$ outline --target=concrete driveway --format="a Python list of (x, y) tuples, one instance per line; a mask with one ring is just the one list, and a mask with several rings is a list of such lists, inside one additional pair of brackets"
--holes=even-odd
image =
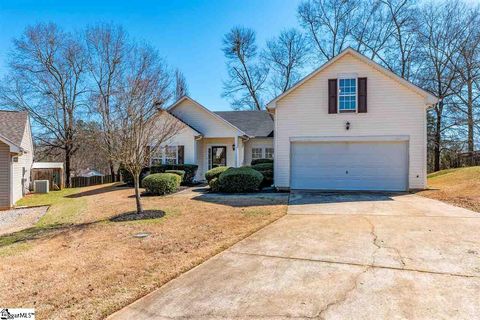
[(242, 319), (284, 319), (288, 318), (345, 319), (480, 319), (480, 214), (419, 196), (406, 194), (328, 194), (299, 192), (291, 194), (288, 214), (272, 224), (113, 315), (111, 319), (169, 319), (173, 318)]

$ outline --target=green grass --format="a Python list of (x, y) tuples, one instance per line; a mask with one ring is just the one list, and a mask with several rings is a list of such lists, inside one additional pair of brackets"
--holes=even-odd
[(81, 192), (82, 188), (73, 188), (69, 189), (63, 189), (59, 191), (52, 191), (47, 194), (35, 194), (29, 195), (23, 198), (16, 203), (17, 206), (37, 206), (46, 205), (50, 206), (47, 212), (33, 227), (9, 234), (0, 236), (0, 248), (14, 244), (22, 241), (34, 239), (46, 234), (65, 228), (67, 226), (78, 223), (78, 218), (86, 207), (87, 201), (84, 197), (74, 198), (69, 198), (68, 196)]
[(48, 205), (50, 207), (46, 214), (40, 219), (36, 225), (36, 227), (45, 227), (54, 225), (73, 224), (86, 206), (86, 199), (82, 197), (76, 198), (68, 198), (68, 196), (81, 192), (82, 188), (72, 188), (70, 189), (63, 189), (59, 191), (52, 191), (47, 194), (34, 194), (23, 198), (16, 203), (17, 206), (31, 206)]
[(427, 175), (427, 178), (433, 178), (439, 176), (440, 176), (457, 171), (458, 170), (463, 169), (465, 168), (454, 168), (452, 169), (447, 169), (434, 172), (431, 173)]

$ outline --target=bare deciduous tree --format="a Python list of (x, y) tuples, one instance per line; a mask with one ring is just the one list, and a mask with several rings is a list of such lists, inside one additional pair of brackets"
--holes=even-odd
[(417, 31), (419, 27), (417, 17), (418, 11), (414, 0), (380, 0), (386, 8), (391, 25), (392, 35), (389, 39), (388, 47), (384, 51), (383, 57), (378, 55), (384, 65), (404, 79), (411, 80), (416, 50), (418, 48)]
[[(119, 88), (125, 61), (125, 56), (129, 50), (127, 40), (127, 35), (121, 27), (105, 24), (101, 24), (87, 28), (85, 32), (85, 41), (87, 50), (89, 78), (93, 81), (91, 100), (93, 112), (99, 116), (101, 120), (102, 133), (105, 146), (109, 150), (106, 154), (110, 154), (114, 147), (111, 133), (116, 131), (115, 124), (111, 116), (111, 110), (114, 103), (116, 92)], [(110, 174), (115, 178), (115, 165), (113, 159), (109, 159)]]
[(136, 46), (130, 50), (127, 60), (124, 73), (116, 97), (116, 102), (112, 109), (111, 118), (117, 124), (116, 129), (109, 138), (115, 141), (110, 157), (123, 165), (125, 169), (131, 173), (134, 180), (135, 194), (137, 213), (141, 213), (143, 209), (140, 197), (140, 172), (147, 164), (147, 160), (150, 153), (154, 153), (162, 144), (174, 136), (181, 128), (181, 123), (172, 117), (162, 117), (166, 103), (171, 97), (170, 82), (170, 76), (164, 63), (153, 48), (146, 46)]
[(9, 64), (9, 72), (0, 91), (0, 100), (3, 105), (20, 110), (28, 111), (34, 123), (35, 137), (39, 144), (46, 148), (62, 150), (65, 165), (66, 185), (70, 186), (71, 159), (77, 149), (75, 143), (76, 121), (80, 116), (81, 110), (84, 106), (82, 99), (85, 93), (84, 82), (84, 74), (86, 63), (84, 49), (78, 41), (70, 34), (63, 31), (54, 24), (38, 24), (27, 28), (21, 37), (13, 41), (14, 47), (11, 54)]
[(358, 51), (374, 60), (381, 62), (385, 50), (392, 35), (393, 24), (391, 22), (390, 15), (385, 5), (379, 0), (367, 0), (358, 10), (357, 14), (355, 16), (356, 21), (354, 26), (352, 29), (352, 36), (354, 44), (354, 48)]
[(480, 93), (480, 31), (479, 27), (480, 23), (480, 12), (478, 6), (467, 12), (462, 20), (465, 26), (465, 31), (463, 35), (462, 43), (459, 47), (459, 59), (453, 61), (453, 64), (458, 72), (462, 84), (457, 92), (456, 97), (460, 100), (459, 109), (465, 113), (467, 129), (467, 151), (472, 152), (475, 150), (475, 129), (479, 130), (478, 119), (480, 109), (479, 105)]
[(275, 95), (282, 93), (289, 89), (300, 77), (301, 72), (306, 62), (309, 49), (306, 39), (300, 32), (295, 29), (291, 29), (282, 32), (278, 37), (267, 42), (267, 46), (263, 56), (272, 71), (271, 76), (271, 83), (275, 91)]
[(255, 32), (251, 29), (240, 27), (234, 27), (225, 36), (223, 42), (223, 51), (227, 60), (227, 64), (229, 79), (224, 82), (224, 89), (223, 96), (231, 99), (232, 106), (237, 109), (249, 108), (259, 110), (263, 109), (262, 100), (260, 96), (264, 88), (268, 73), (268, 69), (257, 61), (257, 47), (255, 41)]
[(350, 45), (352, 32), (356, 22), (355, 15), (359, 2), (355, 0), (308, 0), (301, 3), (298, 8), (298, 15), (302, 26), (307, 32), (314, 46), (318, 51), (319, 60), (323, 61), (330, 60), (344, 49)]
[(188, 87), (186, 79), (183, 73), (178, 69), (176, 69), (174, 74), (175, 78), (175, 93), (174, 97), (175, 101), (177, 101), (182, 97), (188, 95)]
[(419, 69), (419, 75), (418, 79), (421, 86), (437, 96), (440, 100), (432, 109), (434, 126), (432, 134), (434, 169), (436, 171), (440, 170), (440, 157), (442, 142), (442, 133), (453, 125), (457, 125), (457, 121), (450, 122), (447, 126), (445, 119), (445, 107), (449, 105), (449, 101), (456, 90), (458, 74), (452, 62), (458, 59), (458, 51), (462, 40), (464, 27), (462, 19), (462, 12), (458, 3), (446, 3), (442, 4), (434, 3), (430, 3), (425, 5), (419, 13), (419, 20), (421, 23), (421, 27), (418, 31), (420, 48), (420, 55), (422, 63)]

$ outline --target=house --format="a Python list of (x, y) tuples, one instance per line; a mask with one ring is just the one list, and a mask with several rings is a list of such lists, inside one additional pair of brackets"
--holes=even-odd
[(272, 100), (266, 107), (274, 115), (275, 127), (275, 153), (274, 174), (275, 184), (278, 188), (291, 189), (369, 190), (382, 190), (403, 191), (411, 189), (422, 189), (426, 187), (426, 109), (439, 100), (434, 96), (398, 76), (352, 49), (348, 48), (300, 81), (289, 90)]
[(94, 169), (87, 168), (85, 169), (79, 170), (77, 175), (75, 176), (82, 177), (92, 177), (96, 176), (100, 177), (105, 175)]
[(8, 209), (14, 205), (16, 201), (23, 197), (28, 191), (30, 187), (30, 172), (33, 161), (33, 144), (30, 123), (28, 113), (24, 112), (10, 111), (0, 111), (0, 209)]
[(257, 158), (273, 158), (273, 119), (266, 111), (231, 111), (213, 112), (186, 95), (168, 109), (167, 115), (176, 119), (184, 124), (183, 128), (155, 154), (151, 154), (150, 165), (161, 164), (175, 164), (182, 163), (197, 164), (199, 167), (195, 180), (204, 180), (205, 171), (218, 166), (229, 166), (236, 167), (250, 164), (251, 160)]
[(354, 50), (348, 48), (301, 80), (289, 90), (269, 102), (267, 106), (268, 113), (261, 111), (242, 111), (212, 112), (189, 97), (183, 97), (168, 109), (169, 114), (185, 123), (185, 128), (168, 143), (168, 147), (151, 159), (152, 163), (192, 163), (200, 165), (196, 180), (203, 180), (205, 172), (212, 167), (223, 165), (232, 166), (248, 165), (255, 158), (275, 158), (274, 166), (275, 186), (280, 189), (353, 190), (374, 190), (403, 191), (411, 189), (422, 189), (426, 187), (426, 109), (439, 101), (436, 97), (398, 76)]

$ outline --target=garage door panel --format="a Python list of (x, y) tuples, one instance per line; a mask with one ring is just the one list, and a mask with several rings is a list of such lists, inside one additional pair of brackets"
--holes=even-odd
[(322, 189), (345, 190), (406, 190), (407, 186), (408, 166), (407, 142), (294, 142), (292, 144), (291, 187), (295, 189)]

